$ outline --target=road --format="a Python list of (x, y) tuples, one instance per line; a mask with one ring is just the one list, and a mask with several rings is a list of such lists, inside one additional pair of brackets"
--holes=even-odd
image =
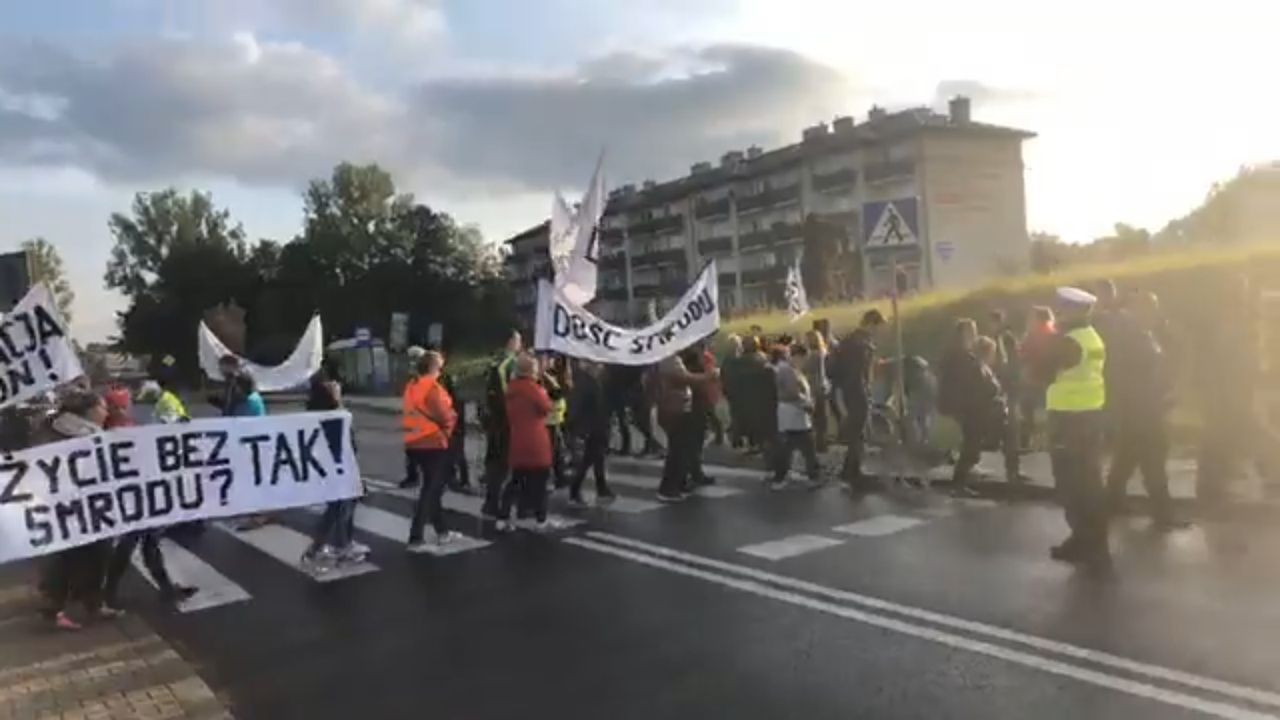
[(1101, 576), (1049, 561), (1046, 551), (1064, 532), (1060, 512), (1044, 504), (965, 501), (906, 491), (856, 499), (835, 489), (769, 492), (754, 471), (717, 470), (718, 487), (675, 507), (652, 503), (658, 472), (654, 465), (614, 461), (610, 469), (623, 500), (608, 510), (571, 511), (557, 498), (552, 511), (579, 524), (553, 535), (487, 533), (475, 515), (479, 500), (450, 494), (448, 522), (473, 540), (444, 556), (407, 554), (402, 545), (410, 501), (384, 484), (401, 478), (403, 466), (394, 416), (356, 411), (361, 469), (375, 490), (359, 513), (360, 539), (374, 548), (367, 565), (323, 583), (297, 569), (294, 561), (315, 516), (304, 510), (283, 512), (277, 525), (245, 535), (215, 529), (165, 548), (172, 563), (204, 591), (179, 613), (159, 608), (136, 575), (127, 582), (138, 611), (184, 655), (242, 719), (329, 718), (779, 718), (1262, 718), (1280, 714), (1280, 650), (1272, 635), (1280, 620), (1280, 529), (1256, 523), (1208, 523), (1177, 535), (1153, 535), (1139, 518), (1116, 521), (1114, 574)]

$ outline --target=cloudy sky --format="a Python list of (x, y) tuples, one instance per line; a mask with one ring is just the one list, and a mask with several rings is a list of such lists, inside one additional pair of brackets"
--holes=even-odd
[(134, 191), (174, 186), (208, 189), (244, 223), (250, 237), (290, 238), (300, 227), (300, 187), (341, 160), (376, 161), (393, 170), (400, 185), (497, 239), (542, 219), (552, 190), (583, 183), (599, 146), (608, 145), (611, 181), (672, 177), (729, 149), (794, 141), (804, 125), (847, 112), (862, 117), (870, 106), (941, 105), (955, 91), (973, 96), (975, 117), (1038, 131), (1026, 152), (1030, 226), (1084, 241), (1120, 220), (1156, 228), (1198, 202), (1212, 181), (1229, 177), (1240, 165), (1280, 158), (1280, 97), (1273, 90), (1273, 31), (1280, 19), (1280, 4), (1245, 0), (1175, 3), (1085, 0), (1054, 4), (1009, 0), (896, 0), (635, 0), (625, 3), (590, 0), (46, 0), (0, 4), (0, 250), (41, 234), (61, 248), (77, 290), (76, 330), (84, 340), (107, 337), (123, 301), (102, 288), (109, 212), (126, 209)]

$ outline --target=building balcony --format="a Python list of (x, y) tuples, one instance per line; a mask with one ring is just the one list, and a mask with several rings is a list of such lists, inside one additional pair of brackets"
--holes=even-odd
[(625, 267), (626, 259), (625, 253), (619, 252), (601, 256), (599, 260), (599, 265), (601, 269), (617, 269)]
[(739, 197), (737, 201), (738, 209), (740, 213), (752, 212), (776, 205), (800, 201), (800, 186), (798, 182), (784, 187), (772, 188), (756, 194)]
[(599, 293), (599, 298), (607, 300), (627, 300), (627, 291), (625, 287), (611, 287), (609, 288), (602, 288)]
[(742, 252), (770, 245), (775, 242), (775, 234), (770, 230), (761, 230), (757, 231), (740, 234), (738, 243), (739, 251)]
[(599, 235), (601, 240), (608, 241), (620, 241), (625, 237), (621, 228), (601, 228)]
[(683, 232), (684, 227), (684, 218), (683, 214), (656, 218), (631, 223), (627, 228), (628, 234), (632, 236), (649, 234)]
[(864, 171), (865, 180), (869, 183), (880, 182), (897, 178), (914, 176), (915, 161), (911, 159), (882, 162), (867, 165)]
[(802, 238), (803, 234), (802, 225), (799, 223), (786, 223), (780, 222), (774, 224), (771, 229), (775, 237), (776, 241), (785, 242)]
[(643, 267), (673, 264), (684, 264), (686, 260), (685, 250), (680, 248), (666, 250), (654, 251), (632, 255), (632, 267)]
[(638, 299), (644, 299), (656, 297), (661, 295), (661, 285), (656, 281), (641, 283), (636, 283), (633, 287), (634, 297)]
[(720, 287), (736, 287), (737, 277), (735, 272), (722, 272), (717, 274), (717, 277)]
[(715, 237), (699, 241), (698, 248), (701, 255), (711, 255), (731, 252), (732, 248), (732, 237)]
[(712, 201), (699, 200), (696, 205), (695, 210), (695, 217), (699, 219), (721, 216), (727, 216), (730, 212), (730, 198), (726, 197), (718, 200)]
[(741, 276), (743, 285), (752, 285), (773, 283), (782, 278), (784, 268), (780, 267), (769, 267), (742, 271)]
[(812, 173), (812, 186), (814, 190), (820, 192), (851, 187), (856, 183), (857, 173), (853, 168), (843, 168), (829, 173)]

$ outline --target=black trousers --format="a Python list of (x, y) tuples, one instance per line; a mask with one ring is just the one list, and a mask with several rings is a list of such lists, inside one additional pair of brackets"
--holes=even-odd
[(793, 453), (798, 450), (801, 454), (805, 462), (806, 472), (810, 480), (819, 480), (819, 463), (816, 453), (814, 434), (813, 430), (781, 431), (776, 444), (774, 463), (774, 482), (782, 482), (790, 470)]
[(449, 455), (446, 471), (446, 476), (449, 484), (456, 487), (468, 487), (470, 483), (470, 476), (469, 467), (466, 455), (466, 433), (456, 432), (450, 438), (448, 451)]
[(847, 413), (843, 427), (847, 451), (841, 473), (841, 478), (847, 482), (860, 482), (864, 479), (861, 466), (864, 453), (865, 433), (869, 412), (868, 400), (864, 395), (846, 393), (844, 400)]
[(701, 427), (691, 411), (678, 414), (660, 417), (659, 421), (668, 438), (668, 445), (663, 467), (662, 480), (657, 492), (666, 496), (679, 496), (688, 485), (699, 457), (702, 438)]
[(159, 544), (161, 532), (149, 530), (127, 534), (118, 540), (108, 563), (103, 590), (104, 601), (108, 604), (114, 605), (118, 598), (118, 587), (129, 565), (135, 550), (140, 546), (144, 565), (162, 595), (172, 594), (173, 585), (166, 568)]
[(513, 502), (517, 503), (517, 517), (521, 519), (533, 517), (539, 522), (545, 522), (547, 515), (547, 485), (551, 472), (550, 468), (516, 468), (512, 470), (510, 483), (503, 490), (499, 518), (508, 519)]
[(1107, 549), (1108, 517), (1106, 492), (1103, 483), (1101, 465), (1104, 419), (1101, 411), (1085, 412), (1050, 412), (1049, 419), (1051, 463), (1058, 494), (1064, 507), (1066, 521), (1071, 531), (1071, 540), (1095, 551)]
[(552, 466), (551, 470), (554, 478), (554, 487), (558, 489), (566, 487), (571, 483), (565, 460), (566, 451), (564, 434), (561, 426), (549, 426), (547, 428), (550, 437), (552, 453)]
[(411, 523), (409, 542), (422, 541), (424, 524), (429, 520), (438, 536), (448, 531), (444, 521), (442, 500), (447, 480), (446, 466), (449, 459), (449, 451), (446, 447), (437, 449), (410, 449), (411, 454), (422, 482)]
[(642, 388), (626, 391), (623, 396), (614, 398), (610, 413), (617, 421), (621, 438), (620, 452), (625, 455), (631, 453), (632, 441), (630, 429), (628, 423), (628, 413), (631, 422), (641, 434), (644, 442), (644, 450), (651, 451), (658, 447), (653, 431), (651, 418), (652, 408)]
[(485, 485), (485, 499), (482, 509), (482, 514), (497, 517), (500, 506), (500, 499), (508, 473), (509, 463), (509, 431), (505, 424), (500, 428), (491, 428), (487, 434), (483, 481)]
[(692, 445), (690, 449), (689, 471), (686, 487), (690, 487), (694, 484), (705, 482), (707, 478), (703, 469), (703, 458), (707, 432), (710, 419), (710, 411), (699, 407), (692, 414), (689, 430), (691, 437), (689, 441)]
[(1011, 480), (1016, 479), (1020, 473), (1020, 459), (1016, 420), (1011, 413), (1002, 420), (986, 421), (979, 417), (971, 417), (957, 418), (962, 434), (962, 442), (959, 456), (953, 470), (953, 484), (963, 485), (969, 482), (972, 470), (979, 462), (984, 445), (992, 430), (989, 423), (994, 422), (999, 425), (993, 430), (999, 434), (999, 444), (1003, 455), (1006, 477)]
[(1128, 483), (1136, 469), (1141, 471), (1144, 486), (1151, 504), (1152, 516), (1157, 519), (1170, 519), (1172, 510), (1167, 473), (1168, 439), (1165, 419), (1162, 415), (1143, 418), (1122, 417), (1116, 426), (1115, 448), (1107, 479), (1107, 493), (1112, 508), (1120, 509), (1126, 500)]
[(47, 601), (46, 613), (52, 615), (65, 609), (70, 602), (77, 601), (89, 612), (97, 611), (102, 601), (102, 589), (105, 570), (112, 548), (111, 540), (102, 540), (66, 550), (55, 554), (48, 558), (43, 568), (40, 587)]
[(828, 445), (829, 438), (828, 409), (828, 395), (820, 391), (816, 391), (814, 398), (813, 426), (812, 430), (817, 451), (825, 451)]
[(594, 472), (597, 495), (607, 495), (611, 494), (606, 477), (606, 460), (605, 456), (608, 445), (608, 436), (598, 433), (586, 435), (583, 441), (583, 451), (574, 472), (570, 492), (571, 497), (579, 498), (589, 468)]

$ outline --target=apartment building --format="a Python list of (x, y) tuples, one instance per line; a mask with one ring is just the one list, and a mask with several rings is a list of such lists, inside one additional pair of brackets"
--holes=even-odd
[[(945, 115), (923, 107), (891, 113), (874, 107), (864, 123), (845, 116), (804, 129), (800, 142), (770, 151), (756, 147), (725, 153), (717, 163), (693, 163), (688, 175), (671, 181), (624, 185), (612, 191), (601, 228), (600, 287), (593, 310), (608, 319), (629, 324), (666, 311), (708, 259), (716, 259), (722, 303), (729, 313), (779, 305), (785, 267), (818, 241), (830, 243), (828, 298), (880, 296), (890, 290), (894, 265), (904, 270), (913, 289), (974, 286), (998, 276), (1025, 272), (1029, 265), (1021, 144), (1034, 133), (972, 121), (968, 98), (956, 97)], [(536, 291), (534, 279), (549, 274), (546, 222), (509, 239), (508, 269), (522, 314), (531, 312)]]

